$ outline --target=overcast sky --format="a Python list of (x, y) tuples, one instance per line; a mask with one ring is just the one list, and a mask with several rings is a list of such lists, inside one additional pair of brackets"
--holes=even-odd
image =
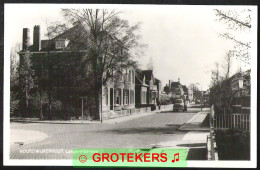
[[(203, 90), (207, 89), (210, 83), (211, 75), (211, 70), (215, 68), (215, 62), (223, 63), (226, 52), (233, 46), (230, 41), (221, 39), (217, 34), (223, 32), (225, 28), (221, 23), (215, 21), (215, 17), (212, 6), (182, 6), (178, 5), (164, 6), (139, 6), (138, 7), (132, 6), (123, 6), (123, 12), (122, 17), (127, 18), (131, 24), (141, 22), (140, 34), (142, 35), (142, 41), (148, 45), (145, 56), (138, 59), (144, 70), (150, 60), (153, 62), (155, 76), (162, 81), (164, 86), (169, 80), (177, 81), (180, 78), (181, 83), (187, 86), (192, 83), (201, 83)], [(34, 25), (40, 25), (42, 36), (46, 30), (46, 23), (62, 20), (60, 12), (60, 5), (35, 5), (9, 4), (5, 6), (5, 39), (9, 47), (22, 42), (22, 28), (29, 28), (31, 31), (31, 44), (32, 42), (32, 33)], [(234, 73), (239, 67), (239, 63), (233, 58), (232, 72)], [(63, 7), (71, 7), (71, 5)], [(85, 5), (87, 9), (89, 5)]]

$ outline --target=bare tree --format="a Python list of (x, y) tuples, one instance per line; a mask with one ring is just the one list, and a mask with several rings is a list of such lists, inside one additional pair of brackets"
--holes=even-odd
[(234, 51), (229, 50), (226, 54), (225, 58), (225, 62), (223, 64), (225, 65), (222, 66), (224, 70), (224, 75), (225, 79), (228, 79), (230, 75), (231, 63), (231, 58), (233, 57), (234, 53)]
[(213, 87), (214, 86), (219, 83), (220, 78), (219, 71), (219, 63), (217, 62), (216, 61), (215, 66), (216, 67), (213, 71), (212, 69), (211, 79), (211, 83)]
[(170, 89), (168, 85), (166, 85), (165, 87), (164, 85), (163, 91), (168, 95), (170, 93)]
[[(247, 42), (246, 40), (243, 40), (237, 36), (235, 34), (242, 31), (245, 32), (250, 31), (251, 27), (251, 11), (250, 9), (238, 10), (237, 9), (231, 10), (223, 10), (215, 9), (216, 14), (218, 22), (223, 22), (227, 27), (228, 31), (223, 33), (219, 34), (219, 36), (225, 39), (231, 40), (234, 44), (234, 56), (246, 64), (250, 64), (251, 57), (250, 52), (251, 46), (251, 42)], [(230, 32), (229, 31), (233, 31), (232, 33)]]
[(24, 56), (23, 57), (20, 61), (19, 68), (19, 87), (20, 99), (20, 103), (21, 111), (25, 113), (24, 114), (23, 116), (28, 116), (25, 114), (31, 114), (29, 113), (30, 109), (29, 106), (30, 106), (30, 102), (32, 97), (32, 89), (33, 89), (35, 84), (34, 81), (33, 77), (34, 75), (34, 71), (32, 68), (31, 58), (31, 54), (27, 51), (26, 51)]
[[(90, 97), (94, 98), (93, 102), (95, 107), (93, 110), (92, 116), (98, 120), (101, 107), (101, 101), (102, 85), (106, 85), (111, 80), (116, 79), (116, 74), (123, 74), (123, 69), (130, 67), (135, 67), (136, 63), (133, 58), (133, 49), (141, 46), (138, 41), (140, 37), (136, 32), (139, 28), (139, 24), (131, 26), (129, 25), (128, 21), (121, 19), (118, 11), (114, 10), (98, 9), (63, 9), (62, 12), (67, 23), (74, 27), (80, 28), (70, 34), (70, 43), (73, 44), (70, 48), (70, 50), (79, 53), (83, 51), (82, 59), (80, 65), (78, 66), (79, 72), (75, 79), (77, 83), (82, 85), (82, 87), (88, 87), (90, 93)], [(68, 28), (66, 24), (59, 25), (54, 27), (50, 28), (50, 34), (53, 37)], [(55, 31), (51, 31), (52, 28), (54, 28)], [(89, 101), (93, 99), (88, 98)], [(61, 29), (57, 29), (58, 26)]]
[(147, 65), (147, 69), (149, 70), (153, 70), (154, 69), (154, 65), (152, 57), (151, 58), (150, 56), (149, 61)]
[(10, 113), (13, 114), (15, 113), (13, 112), (17, 109), (19, 101), (18, 96), (18, 63), (19, 63), (18, 58), (19, 58), (17, 52), (19, 52), (21, 49), (21, 44), (17, 44), (13, 47), (12, 47), (10, 55), (10, 91), (11, 95), (10, 96)]

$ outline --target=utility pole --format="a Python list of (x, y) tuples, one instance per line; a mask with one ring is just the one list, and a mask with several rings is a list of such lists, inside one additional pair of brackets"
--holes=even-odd
[(100, 67), (101, 71), (101, 92), (100, 107), (100, 123), (102, 123), (102, 107), (103, 93), (103, 72), (102, 67), (103, 65), (104, 55), (102, 55), (101, 64), (101, 69)]
[(81, 122), (83, 125), (83, 121), (84, 109), (84, 101), (83, 103), (84, 98), (88, 99), (86, 98), (88, 97), (80, 97), (82, 100), (82, 115)]

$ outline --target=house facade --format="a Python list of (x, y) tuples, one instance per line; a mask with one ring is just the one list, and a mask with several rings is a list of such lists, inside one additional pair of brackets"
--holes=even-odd
[(132, 68), (127, 69), (123, 70), (123, 75), (120, 76), (119, 80), (115, 81), (109, 81), (106, 85), (102, 87), (102, 111), (105, 112), (113, 111), (126, 110), (134, 109), (135, 107), (135, 70)]
[(147, 83), (146, 85), (145, 76), (144, 77), (141, 71), (137, 71), (136, 73), (135, 80), (135, 102), (137, 107), (141, 107), (147, 104), (148, 104), (148, 95), (149, 91), (148, 89), (149, 85)]
[[(26, 28), (23, 29), (23, 49), (18, 53), (20, 57), (20, 64), (22, 63), (25, 55), (29, 55), (35, 75), (35, 82), (44, 95), (46, 91), (48, 100), (54, 103), (58, 101), (62, 103), (62, 113), (67, 113), (75, 112), (76, 115), (81, 115), (82, 97), (94, 95), (89, 93), (91, 93), (90, 86), (83, 86), (79, 82), (86, 81), (81, 78), (77, 79), (78, 74), (80, 73), (80, 69), (90, 70), (93, 69), (90, 65), (81, 63), (86, 52), (83, 50), (87, 48), (86, 46), (77, 47), (71, 42), (74, 42), (82, 36), (74, 33), (82, 32), (79, 24), (70, 29), (60, 34), (49, 40), (41, 40), (40, 26), (35, 26), (33, 30), (33, 45), (30, 44), (30, 29)], [(135, 108), (135, 69), (131, 67), (128, 68), (122, 67), (121, 73), (117, 79), (109, 79), (105, 85), (102, 85), (102, 102), (99, 103), (102, 112), (116, 111), (121, 110), (127, 110)], [(89, 102), (93, 99), (87, 98), (83, 102)], [(85, 112), (88, 113), (89, 109)], [(78, 67), (80, 66), (85, 68)], [(77, 48), (77, 50), (73, 49)]]
[(145, 78), (145, 82), (150, 86), (148, 86), (147, 99), (147, 103), (150, 104), (157, 104), (158, 91), (157, 87), (158, 88), (156, 84), (155, 83), (155, 79), (153, 75), (153, 71), (151, 70), (143, 70), (142, 73)]
[(136, 73), (136, 106), (141, 107), (146, 104), (154, 104), (156, 105), (159, 99), (159, 93), (161, 89), (161, 84), (160, 80), (155, 78), (152, 70), (138, 70)]

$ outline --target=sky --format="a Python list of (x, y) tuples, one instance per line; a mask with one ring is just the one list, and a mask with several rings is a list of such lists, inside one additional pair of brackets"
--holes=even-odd
[[(215, 68), (215, 63), (219, 62), (221, 67), (224, 62), (224, 58), (228, 50), (232, 48), (233, 44), (229, 41), (219, 37), (218, 34), (226, 30), (225, 25), (216, 21), (215, 12), (212, 10), (217, 7), (207, 6), (187, 6), (175, 5), (167, 6), (163, 5), (157, 6), (153, 5), (147, 6), (142, 5), (136, 6), (132, 5), (128, 6), (121, 5), (111, 7), (106, 5), (102, 8), (117, 8), (122, 11), (121, 17), (127, 19), (131, 25), (141, 22), (141, 26), (139, 32), (142, 37), (141, 41), (148, 45), (144, 56), (137, 58), (142, 69), (146, 69), (149, 62), (153, 62), (154, 73), (155, 77), (161, 80), (164, 86), (169, 80), (176, 81), (180, 78), (181, 84), (189, 86), (192, 83), (199, 83), (201, 88), (206, 91), (209, 87), (211, 78), (211, 70)], [(32, 33), (34, 25), (40, 25), (42, 37), (46, 31), (46, 26), (53, 22), (63, 20), (60, 11), (61, 7), (66, 8), (74, 7), (71, 5), (68, 6), (40, 4), (9, 4), (5, 6), (5, 37), (8, 41), (5, 41), (10, 48), (16, 44), (22, 42), (22, 28), (29, 28), (31, 31), (31, 44), (32, 42)], [(231, 74), (235, 73), (238, 69), (240, 64), (237, 60), (232, 59)], [(89, 8), (95, 8), (95, 6), (82, 5), (79, 7)], [(247, 69), (247, 67), (241, 69)], [(79, 6), (74, 6), (78, 8)]]

